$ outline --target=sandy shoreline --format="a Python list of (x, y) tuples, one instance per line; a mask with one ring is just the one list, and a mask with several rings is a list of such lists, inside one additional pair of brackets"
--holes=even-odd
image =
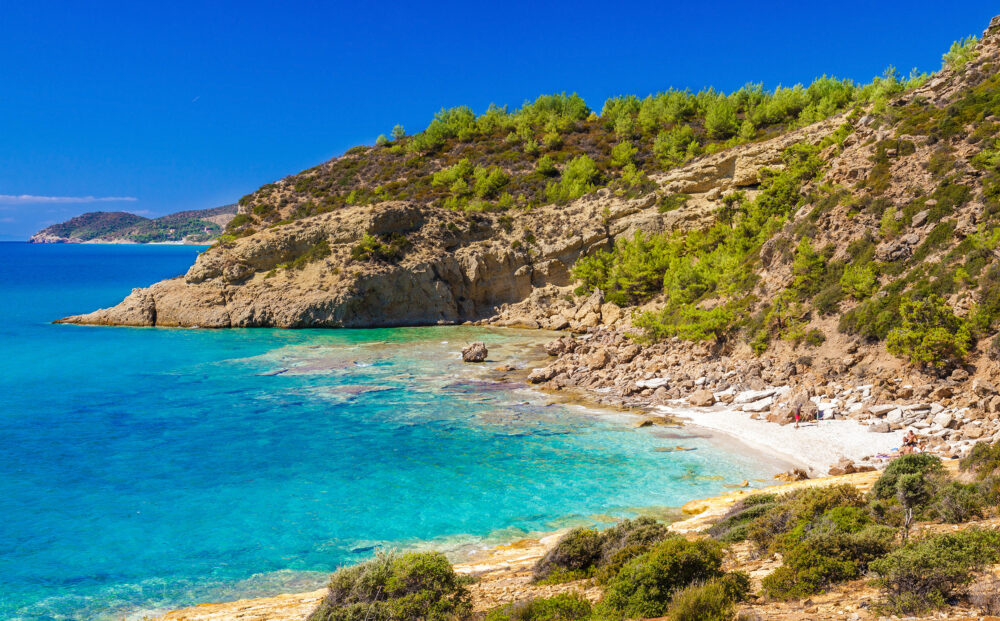
[(865, 463), (878, 467), (887, 460), (869, 459), (879, 455), (894, 456), (901, 444), (905, 430), (886, 433), (871, 433), (866, 425), (850, 419), (822, 420), (803, 423), (797, 429), (792, 425), (782, 425), (752, 418), (750, 414), (729, 408), (717, 406), (706, 408), (659, 406), (656, 411), (685, 421), (691, 425), (729, 436), (750, 448), (803, 467), (814, 477), (826, 475), (830, 467), (845, 458), (851, 461)]
[[(871, 434), (865, 426), (853, 420), (819, 421), (801, 425), (799, 429), (750, 418), (750, 414), (720, 406), (698, 408), (685, 405), (646, 407), (647, 413), (608, 406), (591, 399), (586, 391), (574, 391), (571, 399), (556, 399), (567, 405), (574, 405), (587, 413), (617, 418), (623, 425), (631, 425), (651, 414), (678, 419), (683, 429), (768, 463), (775, 474), (796, 467), (804, 468), (814, 477), (823, 477), (831, 466), (843, 458), (879, 466), (877, 461), (865, 462), (864, 458), (881, 453), (889, 454), (900, 445), (902, 432)], [(500, 585), (501, 594), (530, 588), (527, 577), (533, 565), (564, 531), (555, 531), (464, 552), (464, 560), (455, 564), (456, 572), (489, 577)], [(159, 618), (169, 621), (193, 621), (254, 620), (287, 621), (304, 619), (324, 596), (325, 587), (314, 591), (216, 604), (205, 604), (173, 611)], [(549, 358), (539, 346), (551, 333), (513, 352), (502, 345), (485, 365), (468, 365), (468, 376), (493, 381), (522, 383), (528, 371)], [(683, 506), (684, 513), (692, 516), (673, 523), (670, 528), (680, 533), (696, 532), (747, 494), (793, 486), (824, 484), (828, 477), (803, 482), (737, 490), (709, 498), (691, 500)], [(525, 383), (525, 391), (550, 398), (558, 396)], [(848, 476), (865, 478), (859, 483), (871, 485), (878, 473), (862, 473)]]

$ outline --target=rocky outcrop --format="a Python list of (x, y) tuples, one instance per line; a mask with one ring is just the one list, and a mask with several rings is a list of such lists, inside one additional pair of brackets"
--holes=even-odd
[[(791, 142), (820, 140), (837, 126), (836, 118), (770, 140), (737, 147), (699, 159), (655, 179), (661, 189), (637, 199), (624, 199), (605, 188), (567, 205), (498, 214), (457, 212), (396, 202), (347, 208), (298, 220), (217, 245), (202, 253), (185, 275), (134, 292), (117, 306), (59, 320), (66, 323), (141, 326), (258, 327), (362, 327), (443, 324), (489, 319), (494, 324), (549, 329), (579, 329), (628, 321), (629, 314), (597, 296), (570, 310), (563, 305), (572, 285), (570, 270), (580, 256), (610, 247), (618, 238), (704, 227), (721, 203), (722, 191), (750, 184), (760, 166), (780, 164), (780, 153)], [(367, 233), (388, 243), (405, 237), (403, 256), (394, 262), (363, 259), (351, 253)], [(684, 207), (661, 213), (658, 198), (676, 192), (691, 194)]]

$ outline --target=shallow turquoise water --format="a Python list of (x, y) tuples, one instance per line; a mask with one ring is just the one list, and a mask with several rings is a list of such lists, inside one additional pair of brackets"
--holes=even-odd
[[(198, 249), (179, 247), (46, 246), (0, 243), (0, 580), (0, 619), (109, 619), (140, 611), (318, 587), (336, 566), (364, 558), (377, 546), (435, 546), (457, 551), (534, 532), (634, 513), (637, 507), (667, 507), (720, 491), (724, 482), (768, 476), (775, 468), (709, 440), (673, 430), (632, 429), (618, 416), (547, 404), (523, 386), (488, 384), (457, 358), (459, 346), (473, 339), (486, 339), (497, 362), (516, 362), (539, 334), (455, 327), (328, 331), (131, 329), (50, 325), (50, 319), (115, 303), (132, 288), (184, 272)], [(697, 449), (679, 454), (654, 450), (679, 444)]]

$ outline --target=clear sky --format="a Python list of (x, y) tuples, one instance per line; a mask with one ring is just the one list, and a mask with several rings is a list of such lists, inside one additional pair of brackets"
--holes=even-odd
[(982, 32), (1000, 5), (984, 1), (698, 2), (436, 2), (186, 2), (58, 2), (9, 0), (0, 4), (0, 239), (23, 239), (44, 226), (90, 210), (125, 210), (149, 216), (226, 204), (268, 182), (305, 169), (403, 124), (410, 133), (422, 129), (440, 107), (467, 104), (480, 113), (492, 102), (514, 106), (543, 93), (578, 91), (595, 110), (610, 96), (629, 93), (641, 96), (671, 87), (735, 89), (748, 81), (789, 85), (826, 74), (866, 81), (892, 64), (901, 69), (938, 70), (942, 54), (956, 38)]

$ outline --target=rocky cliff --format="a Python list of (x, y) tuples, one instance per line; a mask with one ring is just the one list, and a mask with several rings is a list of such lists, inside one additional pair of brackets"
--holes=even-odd
[[(531, 298), (562, 297), (572, 289), (570, 270), (578, 257), (610, 246), (616, 239), (631, 238), (637, 230), (650, 234), (697, 228), (710, 221), (725, 192), (739, 187), (754, 191), (757, 170), (778, 163), (785, 147), (802, 141), (817, 142), (844, 123), (838, 116), (794, 132), (699, 158), (690, 164), (652, 177), (659, 189), (638, 198), (625, 199), (604, 188), (564, 206), (550, 205), (524, 212), (468, 213), (395, 201), (347, 208), (301, 219), (221, 243), (203, 252), (185, 276), (136, 290), (118, 306), (60, 320), (69, 323), (140, 326), (263, 327), (361, 327), (434, 324), (481, 320), (494, 316), (500, 307)], [(399, 261), (359, 260), (351, 255), (367, 235), (380, 239), (405, 238), (405, 248)], [(661, 198), (678, 194), (687, 195), (684, 207), (664, 212)], [(545, 327), (583, 326), (573, 318), (569, 321), (549, 320)], [(319, 246), (324, 256), (309, 252)]]

